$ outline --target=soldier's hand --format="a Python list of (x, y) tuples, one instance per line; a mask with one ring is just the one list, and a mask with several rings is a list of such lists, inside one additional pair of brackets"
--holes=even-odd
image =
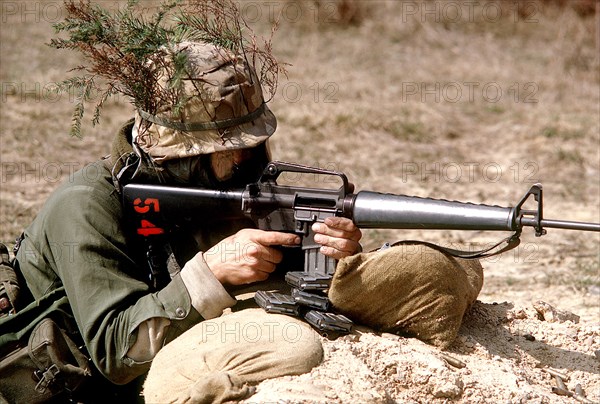
[(266, 280), (270, 274), (274, 271), (276, 266), (283, 258), (282, 252), (273, 247), (284, 245), (292, 246), (300, 244), (300, 238), (293, 234), (253, 229), (244, 229), (226, 238), (204, 253), (204, 258), (208, 266), (217, 279), (224, 285), (241, 285)]
[(322, 245), (320, 251), (325, 255), (338, 259), (355, 254), (362, 250), (359, 242), (362, 236), (361, 232), (350, 219), (341, 217), (330, 217), (325, 219), (324, 223), (313, 223), (312, 230), (316, 233), (314, 238), (316, 242)]

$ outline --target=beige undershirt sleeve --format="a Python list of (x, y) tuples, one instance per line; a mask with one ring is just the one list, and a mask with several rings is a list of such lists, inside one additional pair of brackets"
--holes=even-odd
[(237, 301), (229, 295), (223, 286), (214, 275), (204, 260), (202, 252), (198, 252), (194, 258), (187, 262), (181, 272), (182, 279), (190, 295), (192, 305), (204, 319), (211, 319), (220, 316), (225, 308), (233, 306)]
[(126, 356), (137, 362), (145, 362), (153, 359), (163, 345), (163, 343), (167, 329), (170, 324), (170, 319), (159, 317), (154, 317), (142, 322), (138, 327), (136, 331), (137, 334), (135, 343), (129, 349)]
[[(225, 308), (230, 307), (237, 301), (229, 295), (221, 283), (217, 280), (204, 260), (201, 251), (194, 258), (187, 262), (181, 271), (181, 277), (190, 296), (192, 305), (204, 319), (210, 319), (220, 316)], [(144, 321), (138, 326), (136, 340), (127, 353), (127, 357), (137, 362), (145, 362), (153, 359), (163, 345), (167, 328), (170, 324), (169, 318), (155, 317)]]

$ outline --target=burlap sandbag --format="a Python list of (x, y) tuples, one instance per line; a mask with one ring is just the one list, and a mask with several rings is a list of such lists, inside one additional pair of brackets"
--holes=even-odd
[(291, 317), (266, 313), (261, 309), (248, 309), (198, 324), (161, 349), (153, 362), (144, 386), (145, 403), (219, 403), (246, 398), (253, 393), (253, 388), (248, 386), (269, 378), (306, 373), (322, 361), (323, 351), (319, 336), (306, 323)]
[(329, 298), (336, 309), (356, 322), (367, 325), (377, 330), (414, 336), (426, 342), (443, 348), (448, 346), (455, 338), (465, 312), (476, 299), (483, 284), (483, 270), (478, 260), (458, 259), (422, 244), (410, 243), (403, 244), (380, 251), (359, 254), (340, 260), (329, 291)]

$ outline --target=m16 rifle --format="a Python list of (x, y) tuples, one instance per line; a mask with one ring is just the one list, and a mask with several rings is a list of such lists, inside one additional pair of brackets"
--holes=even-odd
[[(296, 233), (302, 238), (301, 248), (304, 252), (304, 271), (286, 273), (286, 280), (297, 289), (294, 293), (299, 301), (311, 302), (310, 291), (327, 289), (327, 283), (335, 271), (336, 260), (319, 253), (320, 245), (315, 242), (311, 225), (331, 216), (339, 216), (351, 219), (357, 227), (364, 229), (430, 229), (512, 231), (512, 235), (485, 250), (471, 252), (442, 248), (446, 253), (463, 258), (481, 258), (510, 250), (518, 245), (523, 227), (533, 227), (536, 236), (546, 235), (546, 227), (600, 232), (600, 224), (562, 220), (551, 220), (543, 217), (542, 184), (534, 184), (513, 208), (366, 191), (354, 192), (354, 188), (344, 173), (296, 164), (275, 161), (268, 164), (259, 180), (241, 189), (222, 190), (142, 184), (126, 184), (123, 189), (124, 205), (133, 219), (137, 234), (152, 243), (153, 239), (166, 235), (174, 229), (184, 227), (194, 227), (216, 221), (251, 219), (258, 229)], [(284, 173), (336, 176), (342, 184), (338, 189), (302, 187), (278, 184), (277, 179)], [(258, 298), (271, 311), (278, 312), (277, 306), (282, 306), (281, 312), (289, 311), (289, 301), (280, 296), (271, 299), (263, 295)], [(525, 209), (524, 205), (532, 197), (538, 203), (534, 209)], [(312, 302), (312, 308), (325, 304), (316, 293)]]

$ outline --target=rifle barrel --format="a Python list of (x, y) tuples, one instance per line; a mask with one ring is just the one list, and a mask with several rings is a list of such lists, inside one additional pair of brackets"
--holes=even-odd
[(408, 196), (389, 194), (367, 191), (361, 191), (354, 196), (352, 212), (352, 219), (359, 228), (418, 229), (488, 230), (515, 230), (514, 215), (513, 209), (504, 207)]
[[(600, 232), (600, 224), (598, 223), (581, 222), (560, 220), (542, 219), (540, 223), (542, 227), (566, 229), (574, 230), (593, 231)], [(530, 226), (534, 227), (537, 226), (537, 222), (534, 218), (524, 217), (520, 221), (523, 226)]]

